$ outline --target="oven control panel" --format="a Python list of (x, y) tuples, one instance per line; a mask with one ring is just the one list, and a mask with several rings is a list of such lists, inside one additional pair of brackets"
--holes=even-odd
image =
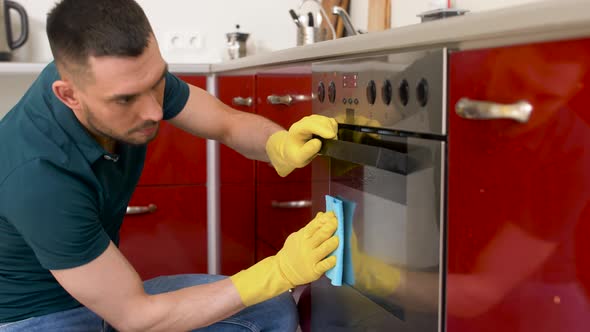
[(431, 50), (370, 56), (322, 62), (312, 63), (314, 93), (313, 104), (313, 113), (334, 117), (340, 123), (372, 127), (404, 132), (446, 135), (445, 110), (446, 82), (446, 49)]

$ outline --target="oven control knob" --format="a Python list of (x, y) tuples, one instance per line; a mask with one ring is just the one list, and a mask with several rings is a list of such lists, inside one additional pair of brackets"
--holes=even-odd
[(330, 82), (328, 89), (328, 96), (330, 103), (335, 103), (336, 97), (336, 86), (334, 82), (332, 82), (334, 81)]
[(392, 100), (393, 90), (391, 82), (389, 80), (385, 80), (382, 87), (382, 92), (381, 94), (383, 103), (386, 105), (390, 105), (390, 104)]
[(420, 80), (416, 89), (416, 92), (418, 103), (423, 107), (427, 105), (429, 97), (429, 88), (428, 81), (424, 78)]
[(376, 100), (377, 91), (375, 82), (372, 79), (368, 84), (366, 90), (367, 99), (369, 103), (369, 104), (374, 105)]
[(409, 101), (410, 88), (408, 82), (405, 78), (400, 84), (398, 88), (398, 94), (400, 103), (404, 106), (408, 105)]
[(321, 82), (318, 84), (317, 91), (317, 96), (320, 103), (323, 103), (325, 99), (325, 93), (326, 95), (325, 86), (323, 82)]

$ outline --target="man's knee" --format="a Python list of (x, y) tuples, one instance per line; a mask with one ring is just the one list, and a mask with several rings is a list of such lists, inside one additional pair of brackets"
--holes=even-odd
[(273, 319), (272, 323), (273, 327), (268, 330), (277, 331), (295, 331), (299, 325), (299, 319), (296, 304), (290, 292), (286, 292), (272, 299), (265, 302), (271, 312)]
[(266, 301), (256, 305), (249, 310), (255, 310), (257, 318), (256, 321), (262, 331), (295, 331), (299, 325), (299, 317), (296, 304), (291, 293), (285, 291), (285, 293)]

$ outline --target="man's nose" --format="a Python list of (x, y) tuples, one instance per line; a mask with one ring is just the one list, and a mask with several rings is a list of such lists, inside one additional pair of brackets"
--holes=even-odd
[(150, 121), (157, 122), (161, 121), (163, 117), (163, 106), (157, 97), (154, 93), (148, 93), (144, 99), (144, 102), (140, 111), (142, 116), (142, 120), (146, 121)]

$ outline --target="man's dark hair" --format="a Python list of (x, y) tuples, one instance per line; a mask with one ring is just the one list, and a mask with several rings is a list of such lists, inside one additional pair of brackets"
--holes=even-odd
[(153, 30), (142, 8), (133, 0), (62, 0), (48, 14), (46, 29), (52, 52), (57, 64), (67, 67), (71, 65), (86, 67), (89, 56), (140, 56), (147, 47)]

